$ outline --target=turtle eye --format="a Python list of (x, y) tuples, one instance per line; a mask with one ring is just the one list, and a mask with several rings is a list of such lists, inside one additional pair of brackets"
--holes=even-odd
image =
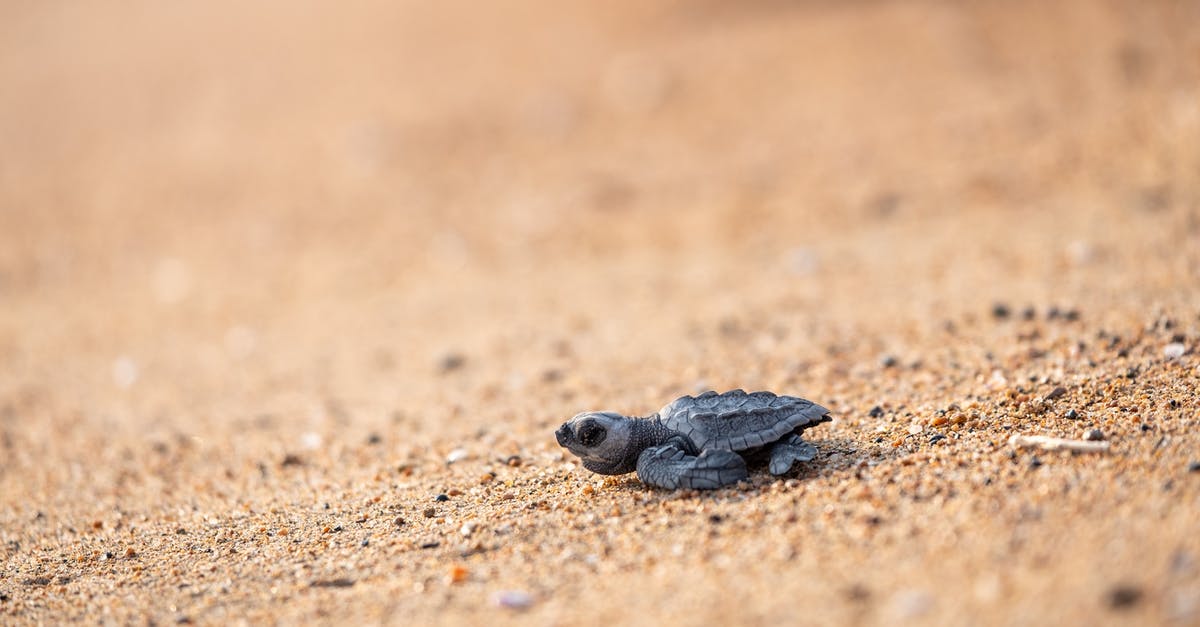
[(593, 422), (585, 422), (580, 427), (578, 433), (578, 438), (581, 444), (587, 447), (593, 447), (601, 443), (606, 438), (606, 430)]

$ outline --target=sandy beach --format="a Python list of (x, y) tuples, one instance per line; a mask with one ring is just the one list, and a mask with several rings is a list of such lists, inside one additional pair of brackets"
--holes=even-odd
[[(1192, 2), (701, 2), (297, 3), (5, 3), (0, 14), (0, 624), (757, 625), (1200, 625), (1200, 4)], [(553, 438), (560, 423), (585, 409), (648, 415), (679, 396), (738, 388), (802, 396), (830, 408), (834, 421), (806, 432), (819, 456), (781, 479), (755, 467), (748, 481), (715, 491), (664, 491), (586, 471)]]

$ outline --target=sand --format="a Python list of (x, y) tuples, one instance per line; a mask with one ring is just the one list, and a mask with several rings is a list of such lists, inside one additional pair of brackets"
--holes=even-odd
[[(750, 624), (1200, 624), (1200, 65), (1200, 6), (1193, 2), (981, 2), (650, 2), (301, 5), (273, 3), (6, 4), (0, 11), (0, 603), (2, 624)], [(783, 479), (757, 468), (747, 483), (711, 492), (666, 492), (585, 471), (553, 441), (553, 428), (587, 408), (647, 415), (679, 395), (735, 388), (802, 395), (831, 408), (835, 421), (808, 432), (820, 456)], [(1047, 450), (1028, 435), (1090, 442), (1094, 451)]]

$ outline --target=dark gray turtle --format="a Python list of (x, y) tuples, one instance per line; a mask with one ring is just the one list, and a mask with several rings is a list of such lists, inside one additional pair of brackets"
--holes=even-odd
[(747, 478), (747, 460), (767, 459), (770, 472), (774, 475), (786, 474), (796, 462), (805, 462), (815, 458), (816, 448), (799, 436), (805, 429), (831, 420), (828, 410), (808, 400), (765, 392), (747, 393), (739, 389), (721, 394), (710, 391), (695, 397), (686, 396), (673, 401), (656, 414), (645, 418), (628, 417), (609, 411), (580, 413), (562, 425), (555, 433), (558, 443), (583, 460), (583, 466), (596, 473), (614, 475), (636, 471), (644, 483), (664, 488), (714, 489)]

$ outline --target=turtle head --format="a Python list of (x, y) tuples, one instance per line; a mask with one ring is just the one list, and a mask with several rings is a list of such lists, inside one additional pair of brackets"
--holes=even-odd
[(632, 472), (636, 467), (639, 450), (632, 450), (630, 445), (633, 440), (633, 420), (615, 412), (584, 412), (575, 416), (563, 424), (555, 433), (558, 443), (583, 460), (583, 467), (600, 474), (613, 475)]

